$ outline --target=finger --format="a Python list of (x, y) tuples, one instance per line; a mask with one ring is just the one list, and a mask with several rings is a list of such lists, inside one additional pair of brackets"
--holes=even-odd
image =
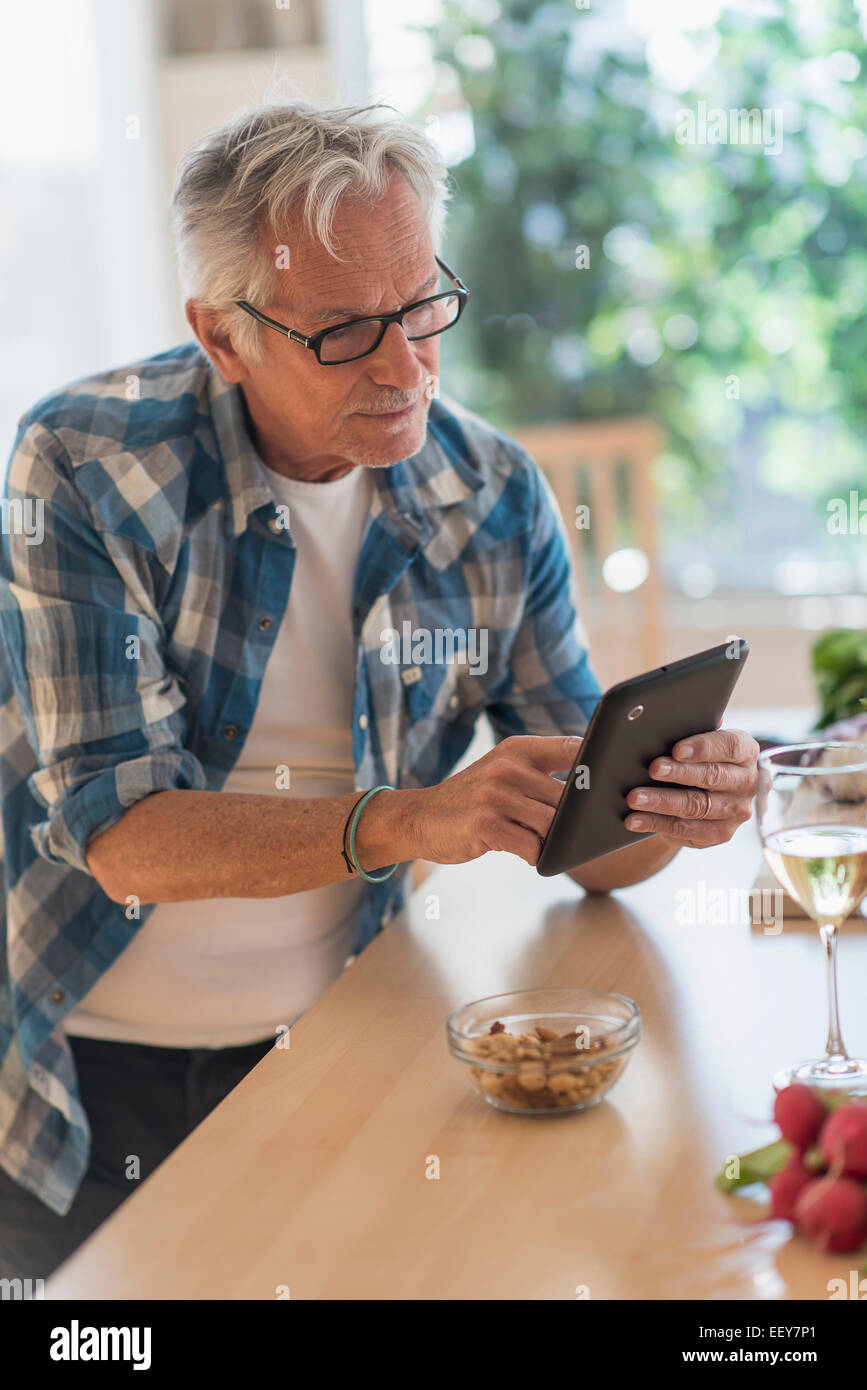
[(755, 767), (733, 763), (721, 762), (682, 762), (669, 758), (654, 759), (648, 767), (649, 775), (654, 779), (682, 785), (751, 796), (755, 789)]
[(675, 819), (655, 814), (642, 813), (638, 815), (630, 814), (625, 821), (626, 828), (637, 833), (659, 833), (680, 844), (691, 847), (700, 848), (722, 843), (731, 838), (738, 823), (731, 821), (702, 821)]
[(626, 800), (630, 808), (688, 820), (708, 820), (747, 819), (751, 813), (748, 799), (725, 793), (711, 792), (701, 788), (688, 789), (646, 787), (635, 789), (628, 793)]
[(497, 842), (493, 848), (514, 854), (532, 866), (536, 866), (541, 850), (541, 838), (525, 828), (512, 822), (505, 822), (497, 837)]
[(758, 744), (746, 731), (738, 729), (719, 729), (715, 731), (699, 734), (680, 740), (672, 749), (673, 759), (685, 762), (709, 762), (754, 764), (759, 752)]
[(554, 816), (554, 808), (526, 797), (515, 797), (504, 801), (498, 809), (511, 821), (530, 830), (543, 839), (547, 834)]
[(510, 789), (552, 808), (557, 806), (562, 796), (564, 783), (548, 773), (544, 773), (532, 767), (515, 765), (511, 778), (505, 771), (506, 784)]
[(513, 736), (499, 744), (495, 753), (501, 750), (504, 755), (546, 773), (564, 770), (571, 767), (582, 741), (581, 737), (557, 736)]

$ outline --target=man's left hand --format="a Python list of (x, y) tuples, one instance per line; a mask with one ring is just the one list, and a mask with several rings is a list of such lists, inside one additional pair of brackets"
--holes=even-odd
[(671, 757), (656, 758), (649, 766), (649, 775), (654, 779), (672, 783), (671, 788), (647, 786), (631, 790), (625, 798), (632, 812), (625, 820), (626, 829), (642, 832), (655, 832), (676, 846), (706, 847), (728, 841), (739, 825), (750, 818), (757, 781), (758, 744), (747, 732), (735, 729), (722, 729), (685, 738), (673, 746)]

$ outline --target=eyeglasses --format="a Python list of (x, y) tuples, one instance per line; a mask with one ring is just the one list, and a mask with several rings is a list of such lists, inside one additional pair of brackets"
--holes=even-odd
[(304, 347), (313, 350), (321, 365), (337, 365), (356, 360), (376, 350), (392, 322), (399, 324), (411, 342), (440, 334), (455, 324), (459, 318), (470, 293), (463, 281), (451, 271), (439, 257), (435, 257), (437, 265), (453, 282), (455, 289), (417, 301), (392, 314), (364, 317), (340, 323), (311, 336), (306, 336), (262, 313), (245, 300), (235, 301), (236, 305), (262, 323)]

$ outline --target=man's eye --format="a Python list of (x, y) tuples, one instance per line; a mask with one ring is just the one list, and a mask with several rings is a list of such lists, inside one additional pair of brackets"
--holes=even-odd
[(328, 335), (327, 341), (331, 344), (338, 346), (350, 343), (359, 336), (359, 330), (358, 326), (350, 326), (342, 329), (332, 330)]
[(323, 361), (334, 361), (361, 355), (372, 348), (377, 339), (380, 329), (379, 321), (374, 322), (355, 324), (328, 333), (322, 341), (320, 350)]

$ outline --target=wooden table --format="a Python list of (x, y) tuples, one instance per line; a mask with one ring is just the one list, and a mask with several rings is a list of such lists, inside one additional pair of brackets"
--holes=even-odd
[[(607, 898), (588, 898), (566, 877), (546, 881), (511, 856), (496, 855), (466, 866), (438, 868), (413, 897), (404, 918), (388, 927), (292, 1030), (290, 1049), (275, 1049), (46, 1285), (47, 1298), (268, 1299), (394, 1299), (827, 1298), (827, 1280), (848, 1275), (863, 1257), (819, 1255), (779, 1223), (762, 1223), (756, 1201), (718, 1195), (711, 1182), (726, 1156), (770, 1140), (771, 1075), (779, 1065), (821, 1052), (825, 1027), (823, 965), (815, 927), (792, 921), (779, 934), (749, 925), (734, 902), (729, 922), (687, 921), (688, 896), (749, 888), (761, 855), (750, 823), (725, 847), (683, 852), (660, 876)], [(478, 1098), (446, 1048), (444, 1022), (452, 1008), (487, 994), (555, 984), (625, 992), (642, 1007), (645, 1034), (619, 1084), (599, 1106), (575, 1116), (525, 1117), (498, 1112)], [(850, 924), (840, 944), (841, 1010), (848, 1048), (867, 1055), (867, 924)]]

